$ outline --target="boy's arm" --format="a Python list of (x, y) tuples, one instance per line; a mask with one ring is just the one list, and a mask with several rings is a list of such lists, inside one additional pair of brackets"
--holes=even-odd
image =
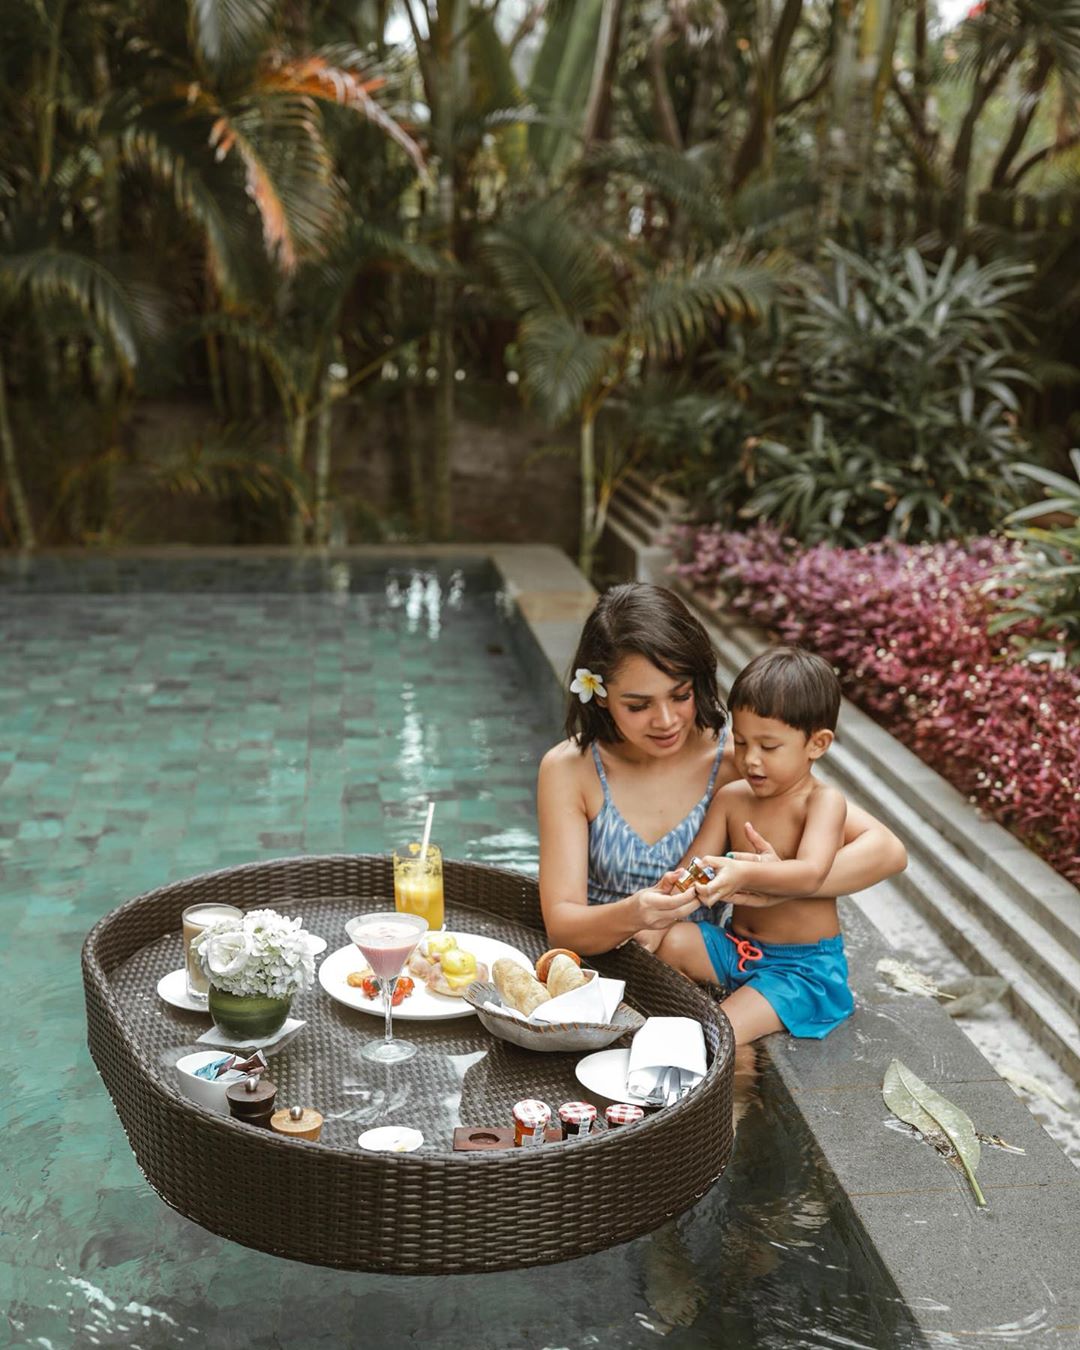
[(697, 887), (702, 902), (710, 905), (751, 888), (765, 898), (764, 905), (789, 899), (794, 895), (810, 895), (817, 891), (827, 877), (842, 843), (847, 806), (843, 796), (837, 789), (819, 786), (811, 799), (797, 854), (794, 859), (759, 862), (745, 862), (723, 857), (705, 856), (704, 860), (718, 871), (715, 880), (704, 887)]

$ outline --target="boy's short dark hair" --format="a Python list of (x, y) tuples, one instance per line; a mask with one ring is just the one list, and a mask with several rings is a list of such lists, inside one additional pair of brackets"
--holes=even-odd
[(840, 684), (831, 666), (820, 656), (798, 647), (778, 646), (763, 652), (749, 662), (737, 676), (730, 690), (729, 703), (731, 710), (745, 709), (761, 717), (776, 719), (802, 731), (807, 737), (821, 729), (835, 730), (841, 699)]
[[(668, 588), (644, 583), (628, 583), (610, 587), (598, 600), (583, 627), (569, 674), (582, 666), (610, 681), (621, 660), (634, 653), (642, 656), (674, 680), (692, 682), (695, 701), (695, 726), (719, 732), (726, 722), (726, 712), (719, 693), (716, 675), (717, 654), (705, 629), (676, 594)], [(569, 699), (565, 727), (568, 738), (575, 739), (583, 751), (595, 741), (613, 743), (623, 740), (610, 714), (595, 698), (585, 704), (573, 693)]]

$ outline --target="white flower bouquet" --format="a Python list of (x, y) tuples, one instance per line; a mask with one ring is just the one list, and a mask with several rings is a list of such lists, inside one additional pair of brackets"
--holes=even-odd
[(277, 998), (289, 997), (310, 987), (315, 975), (314, 957), (319, 944), (315, 936), (302, 930), (302, 920), (287, 918), (268, 908), (248, 912), (240, 918), (223, 919), (207, 927), (192, 940), (192, 948), (196, 951), (211, 984), (224, 992), (244, 996), (256, 995)]

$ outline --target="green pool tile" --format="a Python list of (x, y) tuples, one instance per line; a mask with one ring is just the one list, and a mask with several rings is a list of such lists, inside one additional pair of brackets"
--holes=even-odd
[[(5, 1151), (17, 1192), (33, 1197), (41, 1236), (37, 1248), (0, 1248), (0, 1299), (33, 1344), (169, 1344), (170, 1323), (138, 1312), (145, 1305), (181, 1312), (207, 1346), (232, 1317), (241, 1333), (253, 1314), (257, 1324), (245, 1343), (274, 1346), (285, 1302), (283, 1270), (299, 1290), (314, 1280), (339, 1299), (344, 1289), (370, 1290), (386, 1282), (304, 1270), (234, 1247), (172, 1214), (143, 1182), (86, 1049), (78, 955), (86, 931), (105, 911), (133, 896), (202, 871), (300, 852), (384, 852), (418, 833), (428, 792), (438, 801), (436, 836), (448, 855), (494, 861), (535, 855), (535, 826), (526, 831), (516, 813), (532, 790), (536, 762), (555, 732), (522, 723), (520, 708), (530, 700), (525, 674), (505, 660), (486, 662), (487, 642), (504, 642), (488, 595), (444, 615), (438, 640), (386, 609), (382, 592), (349, 595), (345, 609), (324, 595), (170, 593), (56, 594), (0, 603), (6, 655), (22, 678), (0, 690), (0, 893), (20, 914), (8, 937), (16, 985), (5, 991), (16, 1052), (16, 1093), (39, 1123)], [(28, 1057), (49, 1049), (58, 1085), (54, 1095), (35, 1098)], [(494, 716), (515, 735), (485, 731)], [(254, 1315), (246, 1290), (261, 1290)], [(498, 776), (479, 787), (477, 769)], [(50, 1131), (62, 1119), (76, 1128)]]

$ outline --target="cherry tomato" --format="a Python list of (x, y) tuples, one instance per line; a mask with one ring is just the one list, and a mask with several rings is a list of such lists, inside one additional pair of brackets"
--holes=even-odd
[(395, 1007), (400, 1005), (413, 991), (414, 983), (410, 977), (403, 976), (398, 978), (394, 992), (391, 1001), (391, 1006)]

